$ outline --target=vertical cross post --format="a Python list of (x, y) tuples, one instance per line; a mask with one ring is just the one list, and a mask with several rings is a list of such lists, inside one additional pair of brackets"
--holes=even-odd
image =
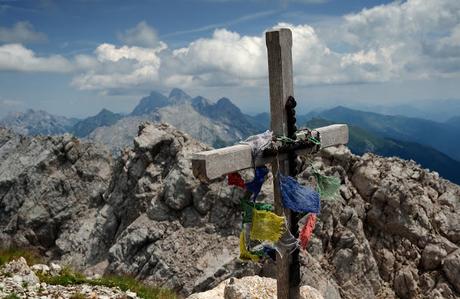
[[(288, 29), (283, 28), (275, 31), (270, 31), (266, 33), (266, 42), (268, 53), (269, 86), (270, 96), (271, 129), (276, 136), (288, 135), (287, 122), (287, 116), (285, 107), (287, 99), (291, 96), (294, 96), (293, 87), (292, 44), (292, 32)], [(277, 298), (282, 299), (293, 298), (295, 299), (299, 297), (300, 272), (298, 262), (298, 256), (293, 256), (285, 251), (277, 255)], [(274, 175), (274, 195), (275, 211), (278, 215), (285, 215), (287, 223), (291, 231), (291, 214), (290, 210), (284, 208), (281, 201), (281, 194), (278, 176)], [(289, 174), (289, 166), (287, 161), (280, 161), (279, 166), (276, 160), (272, 165), (274, 174), (278, 171), (284, 174)], [(298, 255), (298, 250), (293, 253)]]

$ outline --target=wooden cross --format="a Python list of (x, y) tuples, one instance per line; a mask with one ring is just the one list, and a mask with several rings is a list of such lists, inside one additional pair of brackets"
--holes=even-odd
[[(294, 95), (293, 91), (292, 46), (292, 34), (290, 30), (283, 28), (266, 33), (266, 42), (268, 53), (268, 61), (270, 96), (271, 128), (275, 136), (287, 136), (287, 117), (285, 105), (288, 98)], [(218, 178), (226, 174), (256, 166), (260, 166), (271, 163), (273, 173), (279, 171), (284, 174), (289, 174), (288, 154), (280, 154), (276, 157), (260, 157), (254, 162), (250, 145), (240, 144), (233, 146), (192, 154), (192, 166), (194, 175), (201, 180), (208, 181)], [(298, 260), (298, 249), (292, 255), (285, 251), (277, 255), (277, 299), (299, 298), (300, 271)], [(348, 126), (343, 124), (337, 124), (312, 130), (312, 135), (320, 141), (320, 149), (326, 147), (348, 143)], [(298, 235), (291, 222), (291, 211), (282, 206), (278, 176), (274, 176), (274, 193), (275, 213), (279, 215), (285, 215), (287, 224), (293, 235)], [(310, 153), (314, 150), (310, 147), (297, 150), (297, 154)]]

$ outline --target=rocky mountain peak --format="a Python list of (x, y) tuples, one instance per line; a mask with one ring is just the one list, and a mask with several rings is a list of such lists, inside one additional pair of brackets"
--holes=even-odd
[[(224, 179), (205, 185), (192, 176), (190, 158), (191, 154), (208, 148), (170, 125), (143, 123), (139, 128), (132, 148), (128, 148), (113, 162), (101, 148), (68, 136), (35, 138), (16, 135), (10, 131), (0, 130), (0, 244), (7, 246), (30, 246), (41, 249), (46, 255), (63, 263), (94, 271), (130, 274), (149, 283), (173, 289), (184, 295), (212, 288), (230, 277), (254, 275), (273, 276), (273, 263), (259, 264), (238, 261), (238, 234), (241, 228), (241, 212), (238, 203), (243, 191), (226, 185)], [(460, 262), (460, 187), (440, 178), (437, 173), (425, 170), (414, 162), (368, 154), (361, 156), (354, 155), (344, 146), (326, 149), (309, 159), (317, 172), (338, 177), (341, 182), (340, 192), (334, 199), (323, 198), (321, 213), (308, 248), (301, 256), (302, 285), (314, 286), (324, 298), (457, 298), (460, 293), (460, 277), (458, 273)], [(300, 183), (314, 186), (313, 169), (309, 165), (297, 177)], [(273, 202), (271, 175), (262, 188), (260, 201)], [(254, 175), (249, 171), (241, 173), (247, 181)]]
[(169, 95), (169, 99), (171, 103), (177, 104), (186, 102), (190, 102), (192, 100), (191, 96), (190, 96), (182, 90), (178, 88), (173, 88), (170, 93)]
[(197, 111), (199, 111), (203, 108), (212, 105), (212, 103), (207, 99), (201, 96), (196, 96), (198, 97), (193, 98), (191, 102), (192, 102), (192, 106), (198, 109)]
[(107, 109), (103, 108), (97, 115), (87, 118), (76, 123), (73, 127), (71, 132), (78, 137), (86, 137), (99, 127), (109, 126), (114, 124), (123, 117), (121, 114), (115, 113)]
[(112, 115), (115, 113), (105, 108), (104, 108), (96, 115), (99, 116), (108, 115)]
[(241, 110), (229, 99), (225, 97), (223, 97), (216, 102), (216, 108), (221, 109), (225, 112), (240, 113), (241, 113)]
[(152, 112), (159, 108), (169, 105), (169, 101), (167, 97), (160, 93), (155, 91), (152, 91), (149, 96), (142, 98), (138, 104), (134, 109), (131, 114), (131, 115), (136, 116), (138, 116), (151, 113)]

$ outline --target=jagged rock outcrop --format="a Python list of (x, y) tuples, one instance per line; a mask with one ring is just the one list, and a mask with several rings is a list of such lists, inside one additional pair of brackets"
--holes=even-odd
[[(3, 244), (33, 245), (42, 248), (50, 258), (95, 272), (125, 272), (152, 283), (172, 288), (185, 295), (210, 289), (232, 276), (273, 275), (273, 264), (260, 265), (238, 261), (238, 234), (240, 229), (239, 190), (227, 187), (223, 179), (208, 185), (200, 183), (191, 173), (190, 154), (208, 148), (187, 135), (167, 125), (143, 124), (132, 148), (127, 150), (112, 163), (108, 154), (96, 146), (80, 142), (69, 137), (39, 138), (22, 137), (7, 131), (0, 131), (0, 237)], [(313, 286), (326, 298), (459, 298), (460, 230), (460, 187), (442, 179), (435, 173), (422, 169), (413, 162), (367, 154), (361, 157), (352, 155), (346, 147), (326, 149), (312, 160), (314, 167), (323, 173), (340, 177), (342, 185), (337, 199), (323, 200), (321, 214), (307, 252), (302, 252), (302, 284)], [(262, 198), (268, 201), (272, 198), (270, 177), (263, 189)], [(313, 183), (308, 167), (298, 178), (302, 183)]]
[[(339, 285), (338, 291), (345, 298), (371, 298), (379, 294), (384, 297), (417, 298), (458, 298), (458, 257), (460, 222), (460, 216), (457, 212), (460, 207), (460, 187), (440, 178), (438, 174), (421, 169), (413, 161), (406, 161), (396, 158), (383, 158), (370, 154), (359, 157), (353, 155), (344, 147), (338, 149), (326, 149), (321, 158), (315, 158), (315, 166), (327, 173), (339, 175), (342, 179), (341, 196), (333, 201), (324, 201), (319, 222), (315, 230), (315, 237), (309, 246), (308, 254), (304, 255), (303, 261), (305, 265), (304, 282), (313, 285), (318, 282), (326, 286), (324, 270), (328, 270), (332, 275), (328, 277)], [(308, 171), (302, 175), (308, 178)], [(318, 287), (321, 292), (325, 289)]]
[(4, 247), (12, 245), (23, 247), (32, 246), (44, 249), (55, 248), (55, 244), (64, 231), (73, 229), (75, 222), (83, 217), (103, 200), (102, 195), (106, 190), (112, 174), (112, 161), (107, 151), (91, 144), (82, 142), (68, 135), (57, 137), (25, 137), (4, 129), (0, 129), (0, 244)]
[(231, 276), (237, 275), (254, 274), (258, 266), (240, 262), (236, 258), (238, 254), (238, 232), (241, 219), (238, 207), (241, 193), (226, 186), (222, 182), (208, 186), (201, 183), (192, 176), (189, 158), (191, 153), (203, 150), (208, 147), (167, 125), (141, 125), (139, 135), (134, 141), (134, 148), (126, 150), (113, 164), (109, 153), (88, 143), (81, 143), (69, 136), (48, 138), (33, 138), (16, 135), (3, 129), (0, 145), (2, 178), (0, 185), (2, 215), (0, 225), (1, 244), (7, 245), (38, 247), (51, 258), (81, 269), (91, 266), (87, 271), (128, 273), (146, 281), (174, 289), (185, 294), (206, 289)]
[(117, 224), (113, 229), (113, 243), (108, 250), (108, 272), (124, 272), (133, 274), (146, 281), (172, 288), (187, 294), (197, 290), (202, 290), (236, 273), (248, 271), (243, 265), (235, 259), (238, 251), (238, 242), (237, 233), (239, 229), (240, 217), (238, 210), (239, 199), (237, 190), (232, 190), (221, 183), (208, 186), (200, 183), (192, 174), (189, 158), (191, 153), (204, 150), (205, 146), (167, 125), (149, 126), (140, 126), (139, 136), (134, 139), (134, 148), (128, 151), (118, 160), (110, 188), (105, 195), (111, 221)]

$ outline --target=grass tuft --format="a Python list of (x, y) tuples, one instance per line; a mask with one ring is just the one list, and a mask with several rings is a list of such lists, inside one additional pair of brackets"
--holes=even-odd
[(134, 278), (129, 276), (106, 276), (96, 279), (87, 279), (83, 274), (73, 271), (70, 268), (66, 267), (61, 271), (60, 275), (55, 276), (45, 275), (38, 273), (38, 276), (42, 282), (53, 285), (64, 285), (62, 286), (81, 284), (86, 284), (94, 286), (104, 286), (112, 288), (118, 288), (123, 291), (129, 290), (136, 293), (140, 298), (149, 299), (175, 299), (176, 295), (173, 291), (156, 287), (146, 286)]
[(83, 294), (79, 292), (72, 294), (69, 299), (86, 299), (86, 296)]
[[(71, 285), (86, 284), (94, 286), (104, 286), (113, 288), (117, 287), (123, 291), (129, 290), (137, 293), (138, 296), (145, 299), (176, 299), (177, 297), (173, 291), (161, 288), (148, 286), (143, 284), (134, 278), (129, 276), (105, 276), (98, 279), (88, 279), (82, 274), (73, 270), (68, 267), (63, 267), (63, 269), (59, 275), (53, 276), (47, 274), (37, 273), (40, 281), (49, 284), (66, 286)], [(0, 266), (20, 257), (24, 257), (29, 265), (43, 263), (43, 258), (42, 260), (36, 251), (16, 248), (9, 248), (7, 249), (0, 249)], [(78, 299), (83, 298), (80, 293), (74, 293), (71, 298)], [(11, 299), (19, 298), (16, 294), (12, 294), (4, 298)]]
[(5, 297), (3, 298), (5, 299), (20, 299), (20, 298), (17, 294), (13, 293)]
[(0, 249), (0, 266), (13, 260), (15, 260), (21, 257), (24, 257), (29, 265), (33, 265), (35, 264), (42, 263), (43, 262), (38, 253), (35, 251), (31, 249), (30, 250), (11, 247), (12, 248)]

